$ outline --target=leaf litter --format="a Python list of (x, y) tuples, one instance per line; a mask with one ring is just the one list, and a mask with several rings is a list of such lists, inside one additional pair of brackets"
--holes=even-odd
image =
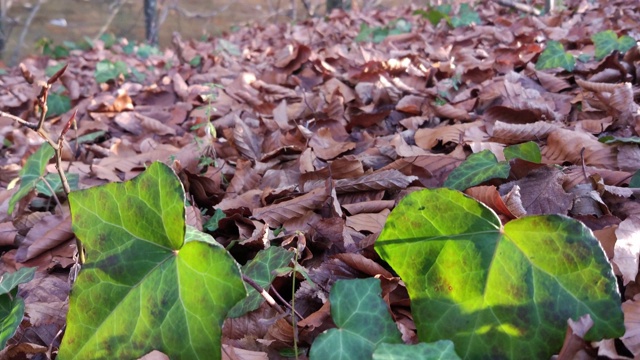
[[(273, 246), (297, 249), (299, 271), (279, 274), (267, 290), (291, 301), (301, 317), (295, 326), (264, 304), (248, 314), (226, 322), (222, 335), (226, 353), (276, 358), (298, 338), (307, 350), (317, 335), (332, 325), (327, 304), (332, 285), (339, 279), (380, 277), (383, 297), (406, 343), (417, 342), (405, 286), (379, 259), (372, 247), (390, 211), (404, 195), (423, 187), (442, 187), (450, 173), (472, 154), (487, 151), (510, 165), (508, 179), (488, 179), (463, 191), (492, 207), (504, 222), (529, 214), (547, 213), (572, 215), (591, 228), (607, 252), (617, 275), (622, 279), (627, 332), (622, 338), (629, 355), (640, 356), (637, 338), (638, 266), (638, 190), (627, 186), (639, 168), (638, 73), (640, 50), (628, 40), (637, 39), (638, 5), (631, 1), (589, 3), (565, 0), (566, 9), (553, 16), (524, 16), (489, 1), (472, 8), (480, 18), (453, 28), (445, 21), (434, 24), (410, 7), (347, 13), (338, 11), (296, 24), (255, 24), (206, 42), (183, 40), (176, 34), (171, 48), (141, 56), (123, 39), (108, 48), (98, 39), (92, 48), (58, 60), (41, 57), (24, 58), (22, 65), (38, 79), (62, 64), (69, 65), (59, 84), (53, 87), (55, 104), (46, 124), (49, 133), (58, 133), (75, 110), (79, 128), (68, 133), (63, 159), (65, 170), (78, 176), (79, 189), (131, 179), (156, 160), (172, 165), (179, 174), (190, 200), (188, 223), (201, 229), (215, 215), (209, 231), (241, 264), (251, 261), (260, 250)], [(68, 218), (52, 198), (35, 189), (17, 202), (12, 215), (8, 215), (16, 177), (43, 140), (9, 118), (0, 118), (0, 185), (0, 237), (3, 253), (0, 273), (35, 265), (42, 288), (19, 287), (27, 305), (27, 316), (9, 345), (28, 353), (42, 352), (42, 347), (58, 348), (64, 319), (66, 287), (53, 285), (70, 270), (75, 245)], [(18, 67), (0, 75), (0, 110), (34, 120), (34, 88), (25, 81)], [(540, 149), (540, 165), (519, 159), (505, 160), (505, 146), (533, 141)], [(541, 70), (547, 45), (561, 65)], [(573, 327), (565, 345), (575, 353), (589, 344), (567, 345), (578, 331)], [(605, 356), (622, 356), (604, 342), (598, 349)], [(569, 71), (561, 66), (577, 56)]]

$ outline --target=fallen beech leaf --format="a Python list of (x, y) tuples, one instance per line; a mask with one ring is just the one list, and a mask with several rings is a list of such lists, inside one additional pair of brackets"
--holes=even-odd
[(562, 186), (564, 175), (561, 171), (549, 167), (545, 167), (533, 171), (525, 178), (502, 185), (499, 189), (501, 194), (507, 194), (515, 185), (519, 186), (522, 206), (526, 209), (527, 214), (566, 214), (572, 205), (573, 196), (565, 192)]
[(640, 241), (637, 240), (640, 235), (640, 216), (635, 215), (629, 217), (620, 223), (615, 231), (617, 239), (614, 249), (614, 256), (612, 262), (621, 270), (624, 285), (626, 285), (631, 281), (635, 281), (638, 272), (638, 268), (640, 261)]
[(325, 187), (322, 186), (294, 199), (263, 207), (254, 209), (253, 216), (258, 219), (265, 221), (270, 227), (275, 228), (292, 219), (303, 216), (309, 210), (314, 210), (318, 209), (325, 203), (329, 196)]
[(29, 231), (24, 239), (20, 242), (18, 251), (16, 255), (16, 261), (23, 262), (30, 260), (44, 252), (53, 248), (73, 238), (74, 234), (71, 230), (71, 217), (67, 210), (63, 215), (48, 215), (43, 218)]

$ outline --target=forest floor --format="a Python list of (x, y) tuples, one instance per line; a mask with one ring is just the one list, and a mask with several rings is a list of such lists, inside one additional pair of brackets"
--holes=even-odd
[[(640, 182), (640, 117), (638, 109), (640, 51), (634, 41), (624, 46), (625, 39), (639, 39), (640, 3), (633, 1), (567, 1), (556, 15), (534, 16), (490, 2), (464, 9), (401, 7), (383, 11), (340, 13), (292, 24), (248, 25), (223, 37), (202, 41), (175, 39), (171, 48), (159, 49), (107, 36), (80, 47), (50, 48), (47, 56), (31, 56), (22, 60), (22, 67), (36, 79), (36, 85), (27, 83), (19, 66), (0, 74), (0, 110), (36, 123), (38, 82), (69, 66), (50, 92), (46, 132), (59, 135), (74, 111), (78, 128), (68, 131), (61, 158), (75, 190), (133, 179), (155, 160), (173, 166), (187, 191), (187, 224), (211, 234), (242, 265), (267, 246), (295, 249), (307, 277), (279, 274), (267, 289), (291, 303), (301, 316), (296, 325), (265, 303), (245, 316), (226, 320), (221, 332), (225, 358), (286, 358), (296, 342), (303, 358), (317, 335), (333, 326), (328, 299), (331, 287), (339, 279), (381, 277), (383, 296), (405, 344), (419, 342), (406, 285), (374, 250), (374, 243), (399, 200), (418, 189), (442, 187), (450, 174), (473, 154), (484, 153), (495, 162), (511, 161), (508, 176), (483, 179), (464, 188), (465, 193), (492, 208), (504, 224), (527, 215), (560, 214), (582, 221), (600, 242), (619, 281), (627, 332), (621, 339), (583, 345), (574, 351), (614, 358), (640, 356), (638, 293), (640, 206), (637, 199)], [(25, 318), (3, 352), (11, 358), (55, 357), (66, 321), (70, 291), (69, 272), (74, 264), (75, 240), (66, 197), (56, 189), (59, 205), (44, 184), (17, 201), (11, 215), (8, 210), (24, 165), (44, 140), (9, 117), (0, 117), (0, 273), (36, 266), (35, 279), (19, 286), (19, 295), (25, 299)], [(504, 147), (530, 142), (538, 146), (540, 159), (527, 161), (505, 157)], [(604, 51), (593, 35), (613, 31), (613, 43)], [(557, 42), (562, 46), (549, 60), (542, 52)], [(57, 174), (53, 161), (46, 166), (47, 179), (53, 182)]]

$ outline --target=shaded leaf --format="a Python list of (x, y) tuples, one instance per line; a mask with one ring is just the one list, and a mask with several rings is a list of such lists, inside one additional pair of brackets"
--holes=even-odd
[[(294, 254), (281, 247), (275, 247), (273, 246), (261, 251), (249, 262), (242, 267), (242, 273), (246, 276), (253, 280), (264, 289), (267, 289), (276, 276), (274, 270), (287, 266), (292, 260)], [(233, 307), (229, 312), (228, 317), (239, 317), (250, 311), (257, 309), (265, 300), (252, 286), (248, 290), (248, 296)]]
[(618, 49), (618, 38), (615, 32), (611, 30), (607, 30), (594, 34), (591, 39), (594, 43), (595, 47), (595, 56), (597, 60), (599, 60), (610, 54), (614, 51)]
[(386, 260), (405, 282), (412, 302), (412, 312), (421, 341), (427, 342), (442, 339), (452, 339), (462, 358), (547, 358), (558, 351), (562, 345), (567, 318), (576, 319), (588, 313), (594, 321), (594, 325), (584, 338), (589, 341), (618, 337), (625, 331), (616, 280), (604, 252), (590, 230), (578, 221), (559, 215), (533, 216), (514, 220), (502, 227), (499, 218), (488, 208), (456, 191), (445, 189), (416, 191), (405, 197), (393, 211), (375, 245), (376, 251)]
[(3, 274), (0, 278), (0, 348), (4, 348), (8, 339), (12, 337), (23, 319), (25, 303), (23, 299), (17, 296), (17, 285), (30, 281), (34, 276), (36, 268), (28, 268), (24, 267), (15, 272)]
[(444, 182), (444, 186), (458, 190), (463, 190), (494, 178), (508, 178), (510, 167), (508, 162), (498, 162), (496, 156), (489, 150), (485, 150), (471, 155), (458, 167), (452, 171)]
[[(49, 188), (53, 189), (54, 193), (59, 194), (63, 192), (62, 182), (58, 173), (50, 173), (44, 176), (44, 180), (50, 185), (48, 187), (44, 181), (38, 181), (36, 185), (36, 191), (39, 193), (49, 197), (53, 196), (53, 194)], [(69, 185), (72, 191), (77, 190), (79, 181), (79, 175), (76, 173), (65, 173)]]
[(53, 92), (48, 95), (47, 100), (47, 117), (53, 117), (61, 115), (71, 110), (71, 103), (69, 97), (58, 93)]
[(472, 25), (473, 24), (477, 24), (477, 25), (481, 24), (481, 20), (477, 12), (473, 11), (469, 5), (469, 4), (464, 3), (460, 5), (460, 9), (458, 15), (451, 18), (451, 25), (455, 28)]
[(334, 322), (338, 328), (325, 331), (314, 340), (310, 351), (310, 359), (366, 359), (371, 358), (376, 346), (382, 343), (402, 343), (401, 336), (381, 296), (380, 280), (373, 278), (365, 279), (337, 280), (330, 292), (331, 314)]
[(189, 240), (194, 237), (210, 237), (205, 234), (194, 234), (195, 229), (185, 232), (184, 190), (175, 173), (166, 165), (156, 162), (138, 177), (124, 183), (114, 183), (71, 193), (69, 198), (73, 217), (73, 230), (85, 245), (87, 261), (76, 281), (70, 300), (67, 329), (58, 355), (60, 359), (75, 358), (137, 358), (156, 348), (173, 358), (220, 358), (220, 338), (222, 322), (228, 310), (246, 295), (237, 264), (226, 251), (211, 239), (206, 242)]
[(40, 178), (44, 173), (47, 164), (54, 154), (54, 149), (47, 143), (43, 143), (37, 151), (29, 157), (20, 172), (20, 188), (11, 198), (9, 202), (8, 214), (12, 214), (16, 203), (33, 190)]

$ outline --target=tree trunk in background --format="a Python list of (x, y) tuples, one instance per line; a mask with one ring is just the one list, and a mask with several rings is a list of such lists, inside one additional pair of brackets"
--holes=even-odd
[(151, 45), (157, 45), (158, 41), (158, 34), (157, 11), (157, 0), (144, 0), (145, 31), (146, 41)]

